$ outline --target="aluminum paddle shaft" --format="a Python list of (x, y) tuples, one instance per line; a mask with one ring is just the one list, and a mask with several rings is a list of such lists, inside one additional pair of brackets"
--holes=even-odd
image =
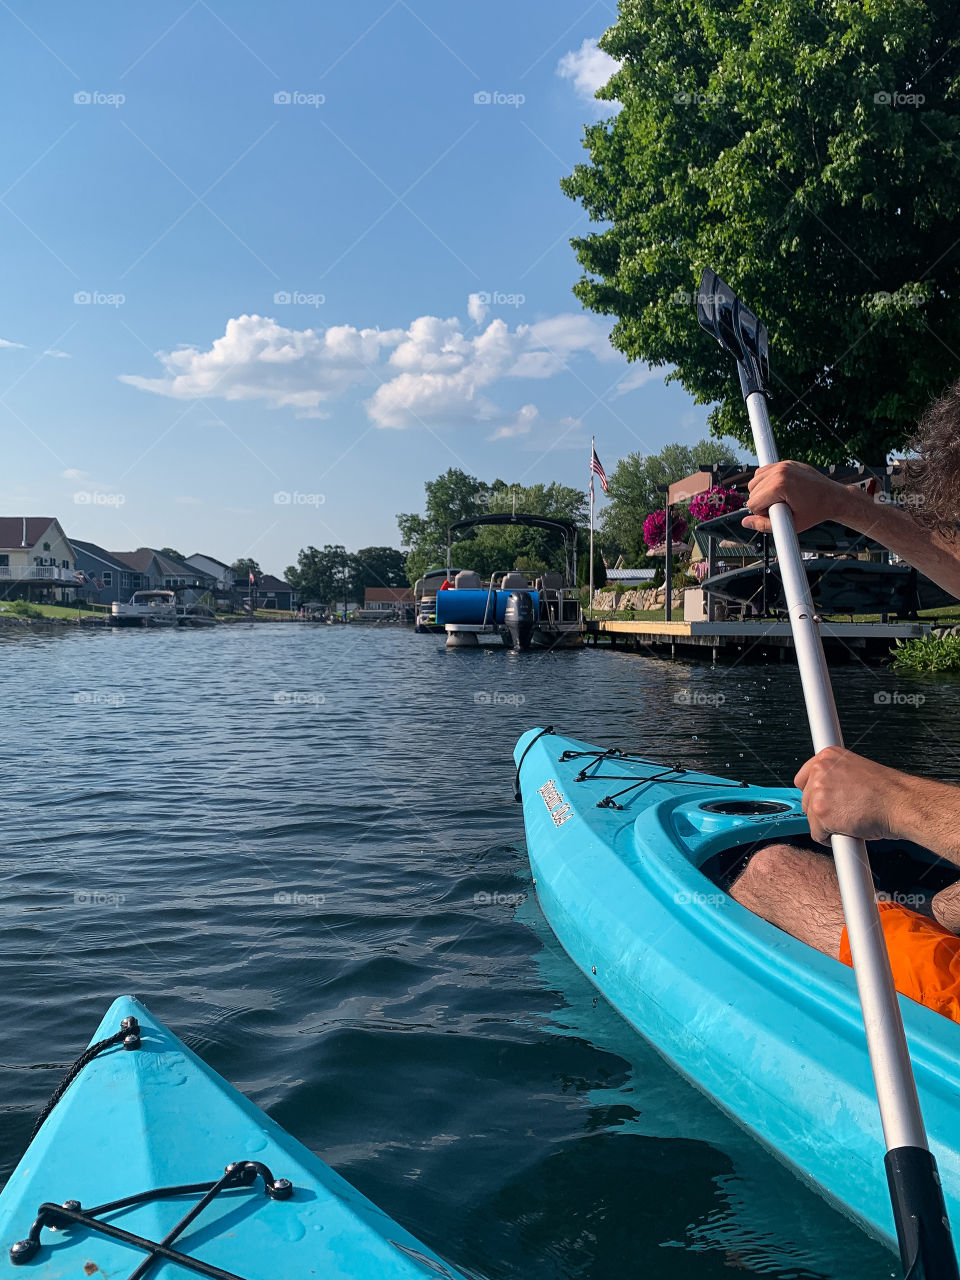
[[(960, 1280), (942, 1189), (934, 1159), (929, 1150), (864, 841), (835, 833), (831, 840), (848, 937), (865, 1026), (867, 1044), (886, 1146), (885, 1166), (905, 1280)], [(786, 503), (775, 503), (769, 511), (815, 752), (844, 745), (814, 608), (791, 511)], [(712, 269), (704, 271), (697, 297), (697, 320), (735, 359), (760, 464), (776, 464), (778, 456), (765, 401), (769, 379), (768, 334), (762, 322)]]
[[(874, 884), (864, 840), (833, 833), (831, 841), (887, 1153), (885, 1162), (902, 1262), (907, 1280), (958, 1280), (957, 1264), (936, 1165), (929, 1149), (916, 1086), (875, 897)], [(769, 511), (814, 750), (843, 746), (841, 729), (811, 595), (790, 508), (784, 503), (775, 503)], [(758, 460), (763, 466), (779, 461), (763, 391), (754, 390), (745, 397)]]
[[(887, 1147), (927, 1147), (927, 1140), (875, 898), (874, 884), (864, 841), (835, 833), (831, 839), (885, 1139)], [(789, 506), (778, 502), (769, 511), (815, 753), (829, 747), (843, 745), (840, 725), (808, 583)], [(779, 461), (763, 393), (753, 392), (746, 400), (758, 458), (762, 466)]]

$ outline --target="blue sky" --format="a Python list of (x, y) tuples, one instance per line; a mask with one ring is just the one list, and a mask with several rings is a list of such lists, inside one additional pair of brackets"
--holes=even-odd
[(5, 73), (0, 89), (8, 127), (3, 150), (4, 313), (0, 321), (0, 403), (6, 452), (0, 512), (57, 515), (68, 532), (116, 550), (166, 545), (226, 559), (252, 554), (268, 571), (281, 572), (308, 543), (399, 544), (395, 513), (422, 509), (423, 481), (454, 465), (489, 480), (586, 484), (590, 435), (609, 473), (618, 456), (704, 435), (706, 411), (656, 373), (628, 364), (608, 346), (608, 322), (582, 312), (570, 289), (580, 273), (568, 240), (589, 225), (557, 183), (580, 160), (582, 126), (607, 109), (589, 96), (607, 70), (592, 41), (616, 19), (614, 6), (602, 2), (452, 5), (434, 0), (355, 0), (352, 5), (171, 2), (25, 5), (2, 8)]

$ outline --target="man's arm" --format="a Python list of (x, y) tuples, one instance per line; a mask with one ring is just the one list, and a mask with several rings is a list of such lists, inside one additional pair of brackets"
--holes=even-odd
[(960, 866), (960, 787), (910, 775), (872, 762), (844, 748), (833, 747), (823, 750), (803, 765), (794, 782), (803, 792), (803, 805), (814, 839), (827, 845), (833, 832), (866, 839), (904, 839), (920, 845)]
[(798, 532), (824, 520), (834, 520), (880, 542), (956, 597), (960, 599), (960, 538), (955, 542), (923, 526), (906, 511), (892, 503), (881, 503), (860, 489), (840, 484), (803, 463), (785, 461), (759, 468), (749, 486), (749, 503), (751, 515), (745, 518), (744, 525), (759, 532), (772, 532), (767, 510), (774, 502), (783, 501), (792, 509)]

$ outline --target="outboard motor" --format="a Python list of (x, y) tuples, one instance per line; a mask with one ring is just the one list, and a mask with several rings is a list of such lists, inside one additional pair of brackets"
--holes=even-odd
[(506, 601), (504, 608), (504, 626), (509, 637), (509, 647), (525, 650), (530, 647), (535, 621), (533, 602), (529, 593), (525, 591), (512, 591)]

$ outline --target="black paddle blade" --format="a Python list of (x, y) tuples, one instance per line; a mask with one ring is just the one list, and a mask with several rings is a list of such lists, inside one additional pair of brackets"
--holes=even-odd
[(769, 358), (767, 330), (755, 313), (745, 306), (730, 287), (712, 270), (706, 269), (703, 273), (697, 295), (697, 322), (737, 359), (744, 396), (757, 391), (766, 393), (769, 380)]

